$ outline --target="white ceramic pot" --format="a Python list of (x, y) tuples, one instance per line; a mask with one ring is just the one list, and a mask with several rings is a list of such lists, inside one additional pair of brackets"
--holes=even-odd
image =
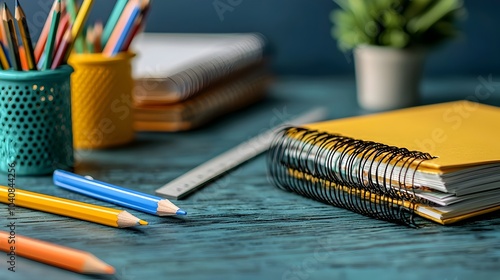
[(388, 110), (412, 106), (418, 103), (420, 85), (425, 59), (425, 52), (421, 49), (401, 49), (386, 47), (365, 45), (357, 47), (354, 51), (358, 99), (360, 106), (369, 110)]

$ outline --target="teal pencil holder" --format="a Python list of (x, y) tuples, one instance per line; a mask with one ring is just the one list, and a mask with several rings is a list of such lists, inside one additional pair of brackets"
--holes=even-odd
[(50, 173), (56, 169), (72, 169), (74, 162), (71, 111), (70, 76), (73, 70), (70, 66), (62, 66), (55, 70), (33, 71), (18, 71), (10, 70), (0, 71), (0, 171), (22, 175), (40, 175)]

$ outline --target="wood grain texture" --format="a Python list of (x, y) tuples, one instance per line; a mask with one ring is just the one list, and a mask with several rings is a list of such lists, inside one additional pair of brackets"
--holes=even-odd
[[(18, 258), (15, 273), (7, 271), (6, 255), (0, 254), (0, 279), (35, 279), (43, 275), (43, 279), (110, 279), (131, 280), (154, 279), (368, 279), (496, 279), (500, 274), (498, 267), (500, 260), (500, 214), (496, 213), (454, 226), (442, 226), (428, 222), (418, 229), (411, 229), (372, 219), (279, 190), (271, 185), (267, 177), (265, 158), (261, 155), (183, 200), (175, 201), (178, 206), (188, 211), (187, 217), (158, 217), (131, 210), (128, 212), (150, 222), (146, 228), (118, 229), (22, 208), (16, 208), (16, 233), (88, 251), (116, 268), (117, 274), (111, 278), (79, 275), (24, 259)], [(331, 119), (367, 113), (357, 107), (354, 95), (354, 81), (328, 78), (304, 79), (289, 78), (279, 80), (272, 88), (270, 96), (265, 102), (222, 119), (207, 127), (195, 131), (178, 133), (143, 133), (129, 146), (109, 150), (78, 152), (76, 172), (93, 176), (97, 179), (152, 194), (155, 189), (205, 161), (277, 124), (280, 118), (295, 116), (313, 106), (329, 105)], [(464, 98), (472, 94), (479, 83), (476, 79), (425, 81), (425, 103)], [(20, 188), (106, 206), (112, 205), (55, 187), (50, 176), (40, 177), (18, 177), (15, 184)], [(500, 98), (493, 94), (484, 102), (500, 105)], [(2, 224), (6, 224), (7, 206), (0, 205)]]

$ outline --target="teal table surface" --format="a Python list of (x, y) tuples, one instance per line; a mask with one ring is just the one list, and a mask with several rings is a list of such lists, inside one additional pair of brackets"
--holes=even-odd
[[(236, 169), (188, 197), (174, 202), (189, 213), (184, 217), (157, 217), (130, 210), (129, 212), (150, 222), (150, 226), (130, 229), (119, 229), (22, 208), (16, 207), (16, 234), (25, 235), (88, 251), (115, 267), (118, 272), (113, 276), (91, 276), (78, 274), (17, 257), (16, 272), (9, 272), (5, 253), (0, 253), (0, 279), (110, 279), (131, 280), (154, 279), (426, 279), (500, 279), (500, 213), (495, 213), (454, 226), (443, 226), (424, 221), (421, 228), (413, 229), (372, 219), (279, 190), (270, 184), (267, 175), (265, 156), (261, 155)], [(227, 150), (286, 119), (296, 116), (310, 108), (326, 105), (330, 119), (369, 113), (356, 106), (354, 79), (350, 78), (282, 77), (272, 87), (266, 100), (252, 107), (223, 118), (201, 129), (179, 133), (139, 133), (132, 145), (108, 150), (76, 152), (76, 173), (90, 175), (97, 179), (152, 194), (159, 187), (209, 159)], [(476, 100), (500, 106), (500, 77), (486, 75), (482, 77), (435, 79), (424, 80), (422, 104), (463, 99)], [(115, 206), (64, 190), (53, 185), (50, 176), (36, 177), (17, 177), (16, 186), (24, 189), (107, 206)], [(0, 208), (3, 226), (7, 224), (7, 206), (2, 204)], [(2, 184), (7, 184), (7, 175), (0, 174)]]

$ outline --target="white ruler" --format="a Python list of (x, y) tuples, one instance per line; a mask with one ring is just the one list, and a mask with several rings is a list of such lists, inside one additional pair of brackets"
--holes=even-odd
[[(267, 150), (270, 146), (275, 134), (284, 124), (282, 124), (263, 133), (245, 142), (193, 169), (156, 190), (156, 194), (172, 199), (179, 199), (194, 191), (228, 171), (256, 156)], [(294, 125), (298, 125), (321, 120), (325, 118), (327, 114), (326, 108), (316, 108), (298, 117), (287, 122), (287, 124)]]

